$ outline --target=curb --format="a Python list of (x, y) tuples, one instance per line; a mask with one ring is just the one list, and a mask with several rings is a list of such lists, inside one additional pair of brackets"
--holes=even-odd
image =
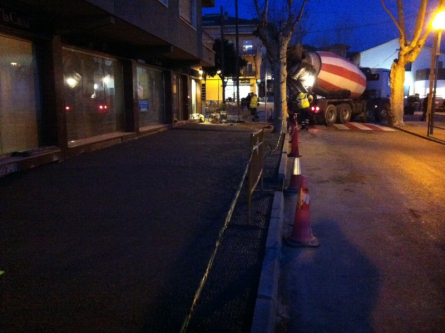
[(436, 143), (445, 144), (445, 141), (443, 140), (432, 137), (428, 137), (428, 136), (416, 133), (412, 131), (410, 131), (400, 127), (393, 127), (396, 129), (403, 132), (414, 135), (415, 136), (425, 139), (429, 141), (436, 142)]
[(286, 133), (283, 140), (284, 140), (281, 155), (278, 173), (278, 178), (280, 185), (281, 191), (283, 191), (285, 187), (285, 182), (287, 178), (287, 162), (288, 156), (287, 149), (287, 144), (286, 144), (289, 140), (289, 135), (290, 134)]
[(280, 256), (282, 243), (282, 230), (284, 210), (284, 197), (282, 191), (275, 191), (271, 216), (266, 244), (265, 255), (263, 261), (258, 291), (251, 330), (252, 333), (267, 333), (274, 332), (275, 328), (275, 316), (277, 307), (278, 287), (280, 264)]
[(287, 145), (285, 143), (289, 141), (289, 134), (285, 134), (278, 174), (281, 191), (275, 191), (272, 207), (271, 217), (266, 241), (265, 254), (263, 261), (254, 313), (251, 329), (251, 333), (275, 333), (276, 314), (278, 298), (278, 286), (280, 274), (280, 261), (283, 233), (284, 207), (284, 197), (283, 192), (287, 178)]

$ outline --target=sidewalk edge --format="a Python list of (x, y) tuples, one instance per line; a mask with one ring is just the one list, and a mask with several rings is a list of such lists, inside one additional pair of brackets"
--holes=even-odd
[(284, 197), (282, 191), (275, 191), (274, 196), (271, 218), (266, 242), (265, 255), (263, 261), (258, 291), (251, 330), (252, 333), (269, 333), (274, 332), (278, 292), (278, 285), (280, 265), (280, 257), (282, 241), (282, 229), (284, 210)]

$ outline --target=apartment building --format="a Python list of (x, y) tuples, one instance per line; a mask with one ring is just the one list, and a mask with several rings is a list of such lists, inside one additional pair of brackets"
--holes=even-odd
[[(246, 19), (238, 18), (238, 43), (239, 55), (247, 61), (247, 65), (241, 69), (239, 88), (240, 99), (247, 96), (249, 92), (253, 92), (260, 96), (264, 96), (264, 69), (263, 52), (262, 41), (252, 34), (257, 28), (257, 19)], [(224, 38), (236, 46), (236, 18), (227, 15), (213, 14), (208, 14), (203, 16), (202, 21), (203, 30), (215, 39), (221, 39), (221, 27), (223, 30)], [(219, 77), (207, 77), (205, 81), (206, 101), (222, 101), (222, 83)], [(226, 99), (231, 98), (235, 101), (237, 92), (235, 78), (227, 78), (225, 93)]]
[(198, 68), (214, 65), (214, 52), (203, 43), (201, 21), (203, 7), (214, 7), (214, 0), (50, 0), (44, 1), (24, 0), (0, 1), (0, 176), (13, 172), (122, 142), (187, 121), (190, 115), (201, 110), (201, 83)]

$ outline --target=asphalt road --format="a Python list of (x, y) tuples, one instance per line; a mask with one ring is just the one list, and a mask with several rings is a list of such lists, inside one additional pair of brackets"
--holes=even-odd
[[(0, 332), (179, 332), (191, 308), (195, 294), (203, 277), (223, 224), (240, 183), (250, 155), (250, 134), (263, 125), (228, 125), (220, 126), (191, 124), (57, 163), (0, 178), (0, 270), (5, 272), (0, 277)], [(241, 198), (228, 229), (190, 323), (188, 332), (246, 332), (250, 330), (262, 261), (272, 193), (266, 192), (254, 196), (251, 225), (247, 224), (245, 195)], [(281, 152), (281, 148), (275, 153), (268, 153), (265, 184), (274, 184)], [(278, 136), (272, 134), (266, 138), (272, 148)]]
[[(445, 146), (399, 131), (394, 132), (322, 130), (315, 129), (300, 135), (300, 147), (302, 171), (308, 178), (311, 197), (311, 220), (313, 233), (321, 243), (321, 247), (316, 249), (297, 249), (284, 247), (280, 291), (280, 316), (278, 332), (445, 332)], [(285, 221), (288, 231), (292, 230), (295, 208), (286, 212)], [(286, 201), (294, 200), (293, 194), (286, 194)]]

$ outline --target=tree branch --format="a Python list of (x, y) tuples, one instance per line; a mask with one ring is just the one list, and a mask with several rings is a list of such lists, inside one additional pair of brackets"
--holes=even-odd
[(427, 4), (428, 0), (422, 0), (419, 10), (416, 22), (413, 39), (411, 43), (412, 46), (416, 44), (419, 40), (423, 29), (423, 27), (425, 20), (425, 16)]
[[(398, 23), (398, 22), (386, 6), (384, 2), (384, 0), (381, 0), (382, 5), (384, 9), (389, 15), (399, 31), (401, 38), (401, 39), (405, 40), (406, 38), (406, 34), (404, 30), (402, 30)], [(397, 0), (400, 1), (402, 0)]]
[[(397, 0), (398, 17), (398, 21), (402, 31), (404, 32), (404, 37), (403, 35), (404, 41), (406, 38), (406, 33), (405, 35), (406, 29), (406, 27), (404, 15), (404, 11), (403, 0)], [(403, 44), (405, 45), (405, 40)]]

